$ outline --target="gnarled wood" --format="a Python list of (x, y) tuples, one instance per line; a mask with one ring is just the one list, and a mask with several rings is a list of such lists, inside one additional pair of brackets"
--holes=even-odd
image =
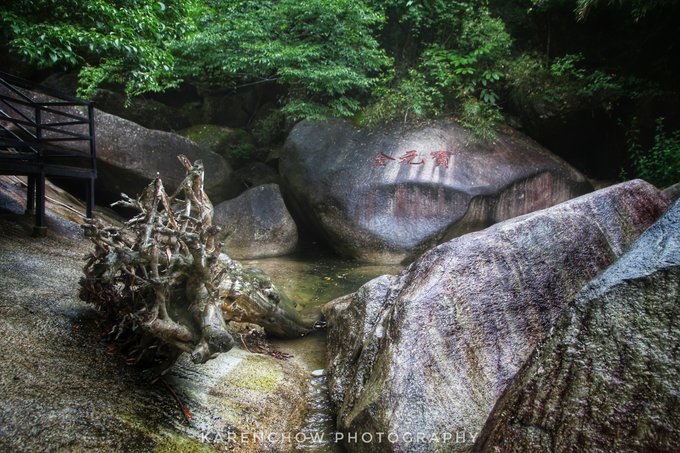
[(234, 341), (227, 328), (228, 320), (257, 323), (267, 331), (282, 336), (300, 336), (310, 331), (312, 326), (299, 318), (292, 302), (276, 288), (265, 274), (245, 268), (219, 252), (222, 245), (214, 241), (219, 229), (212, 224), (213, 206), (204, 191), (204, 175), (201, 160), (192, 164), (185, 156), (178, 156), (187, 174), (177, 191), (169, 197), (159, 176), (135, 200), (125, 195), (117, 204), (140, 212), (120, 228), (109, 226), (96, 219), (89, 219), (84, 227), (95, 245), (95, 251), (88, 256), (81, 285), (80, 298), (93, 304), (116, 323), (112, 332), (126, 340), (127, 351), (135, 362), (155, 363), (163, 359), (162, 369), (183, 352), (189, 352), (194, 363), (202, 363), (233, 347)]

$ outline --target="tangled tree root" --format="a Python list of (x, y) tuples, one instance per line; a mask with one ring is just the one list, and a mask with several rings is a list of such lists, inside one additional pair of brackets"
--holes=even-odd
[(80, 298), (93, 304), (114, 323), (110, 334), (119, 341), (130, 362), (167, 369), (183, 351), (189, 353), (194, 363), (202, 363), (232, 348), (235, 342), (227, 328), (227, 321), (249, 322), (262, 326), (267, 332), (287, 337), (303, 335), (311, 330), (313, 323), (300, 319), (293, 303), (271, 283), (270, 279), (259, 270), (247, 269), (220, 253), (222, 245), (214, 241), (218, 229), (212, 223), (213, 207), (203, 189), (203, 165), (199, 160), (192, 165), (185, 156), (178, 156), (188, 174), (177, 191), (168, 197), (159, 176), (135, 200), (122, 194), (123, 200), (114, 204), (140, 211), (122, 227), (109, 226), (97, 219), (89, 219), (84, 227), (96, 248), (88, 257), (81, 282)]

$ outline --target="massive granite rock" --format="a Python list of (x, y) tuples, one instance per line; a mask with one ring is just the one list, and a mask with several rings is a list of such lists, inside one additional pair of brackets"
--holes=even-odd
[(590, 184), (573, 168), (532, 141), (511, 130), (499, 132), (494, 144), (475, 143), (465, 128), (443, 121), (420, 127), (393, 126), (374, 130), (356, 128), (346, 121), (331, 120), (326, 122), (304, 121), (296, 125), (288, 138), (280, 158), (280, 170), (284, 184), (300, 214), (306, 214), (307, 221), (316, 226), (339, 253), (365, 261), (395, 263), (410, 259), (444, 240), (488, 226), (499, 221), (551, 206), (591, 190)]
[[(203, 161), (205, 169), (205, 183), (206, 191), (214, 203), (237, 195), (240, 191), (237, 181), (232, 176), (232, 170), (228, 163), (219, 155), (203, 150), (194, 142), (174, 133), (148, 129), (134, 122), (94, 109), (98, 173), (97, 188), (99, 193), (114, 201), (118, 199), (121, 192), (132, 194), (140, 193), (159, 172), (168, 190), (173, 191), (184, 178), (184, 170), (176, 164), (176, 157), (182, 153), (192, 162), (199, 159)], [(41, 102), (54, 101), (53, 97), (37, 92), (21, 90), (30, 99)], [(83, 141), (63, 142), (68, 148), (89, 152), (89, 144)], [(43, 112), (42, 122), (46, 124), (65, 121), (63, 117)], [(87, 125), (64, 126), (70, 133), (87, 134)], [(10, 111), (14, 115), (23, 114), (32, 119), (35, 114), (29, 106)], [(81, 111), (74, 107), (57, 107), (67, 113), (81, 115)], [(0, 94), (10, 94), (7, 88), (0, 86)], [(44, 135), (49, 136), (50, 132), (45, 130)]]
[(225, 201), (215, 206), (213, 222), (222, 229), (216, 238), (225, 244), (225, 250), (228, 255), (237, 259), (251, 259), (284, 255), (292, 253), (296, 250), (298, 242), (297, 228), (284, 203), (278, 185), (274, 184), (265, 184), (248, 190), (235, 199)]
[(192, 162), (202, 159), (205, 169), (205, 183), (206, 191), (214, 203), (235, 196), (240, 191), (232, 177), (232, 171), (228, 163), (219, 155), (203, 150), (195, 143), (177, 134), (145, 128), (133, 122), (96, 110), (95, 114), (97, 141), (97, 155), (99, 163), (99, 185), (116, 196), (122, 192), (133, 194), (141, 192), (159, 172), (168, 190), (172, 192), (184, 178), (184, 170), (176, 164), (176, 155), (183, 154)]
[[(358, 442), (347, 444), (355, 451), (464, 451), (470, 447), (497, 400), (539, 341), (545, 337), (564, 308), (581, 287), (625, 252), (639, 235), (667, 209), (669, 200), (650, 184), (637, 180), (598, 191), (548, 209), (525, 215), (449, 241), (427, 252), (397, 276), (384, 276), (367, 283), (359, 291), (328, 304), (323, 310), (330, 327), (328, 338), (328, 368), (330, 397), (337, 410), (339, 432), (372, 434), (374, 442), (369, 444)], [(384, 432), (383, 443), (375, 441)]]
[(628, 253), (586, 286), (560, 318), (550, 336), (538, 346), (496, 405), (475, 445), (475, 451), (525, 452), (530, 451), (647, 451), (663, 452), (680, 451), (680, 297), (680, 202), (676, 202), (665, 216), (645, 232)]

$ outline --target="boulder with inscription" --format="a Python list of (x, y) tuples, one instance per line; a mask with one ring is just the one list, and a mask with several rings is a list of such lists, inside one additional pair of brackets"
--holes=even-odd
[(481, 229), (499, 221), (551, 206), (589, 191), (591, 186), (582, 175), (563, 161), (526, 137), (513, 130), (499, 131), (494, 143), (476, 143), (468, 131), (452, 122), (442, 121), (423, 126), (404, 127), (397, 125), (376, 129), (361, 129), (344, 120), (331, 120), (324, 122), (304, 121), (297, 124), (290, 134), (280, 156), (280, 173), (296, 213), (321, 232), (331, 246), (340, 254), (365, 261), (392, 263), (410, 260), (434, 245), (467, 232)]

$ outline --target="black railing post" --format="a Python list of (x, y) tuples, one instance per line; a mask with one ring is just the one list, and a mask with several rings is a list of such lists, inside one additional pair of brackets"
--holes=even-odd
[(95, 179), (97, 175), (96, 172), (96, 143), (94, 117), (94, 108), (91, 102), (88, 105), (89, 136), (90, 152), (90, 163), (93, 174), (91, 174), (88, 185), (86, 205), (86, 217), (90, 218), (94, 217), (92, 213), (95, 201)]
[(45, 223), (45, 199), (46, 195), (45, 190), (45, 174), (43, 170), (36, 176), (36, 220), (33, 232), (33, 236), (44, 236), (47, 229)]
[(26, 215), (35, 215), (35, 199), (36, 179), (35, 175), (32, 174), (27, 176), (27, 192)]
[(35, 109), (36, 145), (38, 154), (38, 165), (39, 171), (36, 177), (36, 220), (34, 228), (34, 236), (44, 236), (46, 232), (45, 219), (45, 199), (46, 195), (45, 190), (45, 174), (43, 153), (41, 108), (36, 104)]
[(41, 110), (39, 105), (35, 105), (35, 114), (34, 119), (35, 117), (36, 138), (39, 157), (42, 162), (42, 146), (41, 148), (42, 140), (41, 114)]
[[(93, 103), (50, 91), (22, 79), (0, 72), (0, 119), (9, 123), (8, 127), (0, 123), (0, 174), (28, 175), (28, 183), (26, 212), (35, 215), (35, 235), (45, 234), (46, 176), (55, 176), (84, 179), (87, 185), (86, 216), (92, 219), (95, 199), (96, 160), (95, 121)], [(89, 156), (79, 147), (70, 142), (89, 142)], [(33, 89), (40, 89), (38, 94), (32, 93)], [(82, 108), (87, 108), (87, 119)], [(84, 133), (84, 124), (89, 130)]]

